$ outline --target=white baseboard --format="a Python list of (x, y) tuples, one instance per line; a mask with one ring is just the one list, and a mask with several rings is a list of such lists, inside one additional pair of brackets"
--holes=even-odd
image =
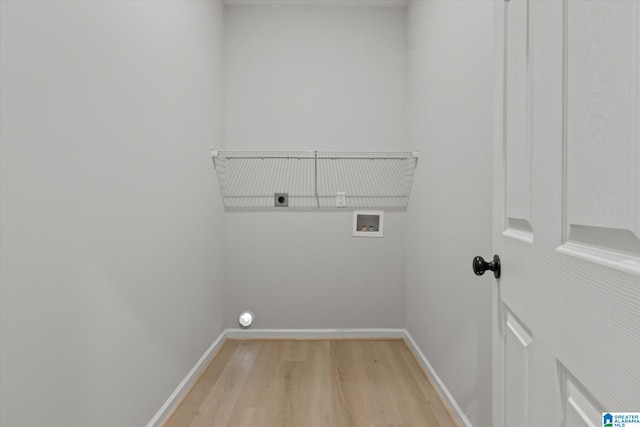
[(405, 336), (405, 329), (384, 329), (379, 329), (226, 329), (226, 337), (234, 339), (363, 339), (392, 338), (403, 339)]
[(207, 350), (173, 392), (151, 420), (146, 427), (160, 427), (166, 420), (189, 390), (200, 374), (220, 348), (226, 339), (376, 339), (381, 338), (404, 339), (410, 349), (414, 354), (433, 384), (437, 387), (440, 394), (445, 400), (459, 424), (466, 427), (473, 427), (471, 423), (435, 371), (408, 331), (402, 328), (378, 329), (232, 329), (224, 330)]
[(409, 332), (405, 329), (403, 330), (405, 335), (404, 337), (405, 341), (418, 360), (426, 374), (437, 389), (447, 405), (448, 405), (453, 415), (461, 426), (469, 427), (473, 427), (473, 426), (434, 369)]
[(193, 384), (204, 369), (215, 355), (225, 341), (226, 330), (220, 334), (209, 348), (205, 352), (181, 382), (154, 416), (149, 422), (146, 427), (160, 427), (172, 413), (175, 408), (190, 389)]

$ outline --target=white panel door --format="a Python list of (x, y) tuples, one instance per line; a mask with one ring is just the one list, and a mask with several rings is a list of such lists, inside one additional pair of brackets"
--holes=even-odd
[(509, 0), (496, 0), (496, 65), (494, 197), (494, 248), (502, 262), (502, 276), (494, 282), (493, 394), (495, 427), (580, 426), (602, 426), (602, 411), (640, 412), (640, 0)]

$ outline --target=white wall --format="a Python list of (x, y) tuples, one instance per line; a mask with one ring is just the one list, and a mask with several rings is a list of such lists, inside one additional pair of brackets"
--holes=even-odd
[(218, 1), (4, 1), (0, 2), (1, 150), (1, 320), (0, 425), (5, 426), (132, 426), (145, 425), (220, 332), (223, 325), (223, 213), (207, 148), (222, 143), (221, 67), (223, 7)]
[(477, 427), (491, 427), (491, 276), (476, 277), (471, 270), (471, 260), (476, 255), (491, 257), (492, 167), (492, 125), (493, 7), (491, 1), (432, 1), (421, 0), (410, 3), (408, 20), (409, 34), (409, 146), (421, 146), (422, 152), (415, 178), (408, 222), (413, 225), (407, 232), (406, 326), (472, 424)]
[[(399, 150), (406, 147), (405, 95), (406, 73), (405, 61), (406, 10), (401, 8), (331, 7), (228, 7), (226, 17), (226, 131), (227, 149)], [(404, 234), (406, 213), (386, 213), (385, 218), (385, 238), (351, 238), (352, 212), (306, 213), (271, 212), (267, 213), (229, 213), (226, 218), (227, 326), (236, 326), (238, 313), (244, 308), (254, 310), (257, 328), (402, 327), (404, 323)]]
[[(147, 422), (224, 326), (235, 326), (240, 309), (251, 308), (257, 315), (256, 328), (401, 327), (405, 324), (474, 426), (491, 426), (490, 325), (490, 277), (476, 278), (469, 267), (474, 254), (491, 255), (491, 118), (492, 10), (491, 1), (412, 1), (407, 22), (405, 9), (316, 7), (229, 8), (225, 17), (219, 1), (44, 2), (0, 1), (0, 259), (0, 426), (142, 425)], [(423, 148), (408, 213), (387, 212), (384, 239), (352, 238), (350, 212), (308, 213), (223, 213), (207, 147), (223, 148), (222, 127), (226, 126), (227, 149), (393, 150)], [(221, 87), (223, 18), (227, 19), (226, 95)], [(407, 26), (410, 46), (407, 68), (405, 42)]]

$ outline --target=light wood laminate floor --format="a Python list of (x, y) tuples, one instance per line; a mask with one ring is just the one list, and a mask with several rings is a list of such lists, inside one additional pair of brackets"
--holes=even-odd
[(456, 427), (449, 413), (403, 340), (227, 340), (164, 427), (244, 427), (330, 427), (387, 426)]

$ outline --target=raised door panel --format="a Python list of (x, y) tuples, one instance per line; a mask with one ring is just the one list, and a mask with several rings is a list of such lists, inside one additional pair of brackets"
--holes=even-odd
[(640, 46), (638, 30), (640, 9), (638, 1), (567, 1), (566, 6), (566, 120), (566, 189), (565, 242), (560, 251), (622, 270), (640, 274), (640, 185), (638, 120), (640, 116), (639, 73)]
[(594, 401), (588, 392), (573, 378), (565, 371), (561, 368), (561, 375), (563, 379), (564, 397), (564, 412), (564, 427), (600, 427), (599, 421), (603, 410), (602, 406)]
[(505, 360), (504, 388), (505, 404), (505, 425), (526, 427), (530, 425), (529, 421), (530, 403), (529, 387), (530, 379), (530, 346), (532, 342), (532, 336), (527, 329), (511, 312), (507, 311), (505, 334), (504, 338)]
[(505, 78), (504, 141), (506, 186), (505, 215), (505, 235), (527, 241), (532, 241), (531, 206), (531, 151), (529, 133), (530, 120), (529, 71), (529, 0), (512, 0), (506, 7), (504, 30), (507, 35), (505, 50)]

